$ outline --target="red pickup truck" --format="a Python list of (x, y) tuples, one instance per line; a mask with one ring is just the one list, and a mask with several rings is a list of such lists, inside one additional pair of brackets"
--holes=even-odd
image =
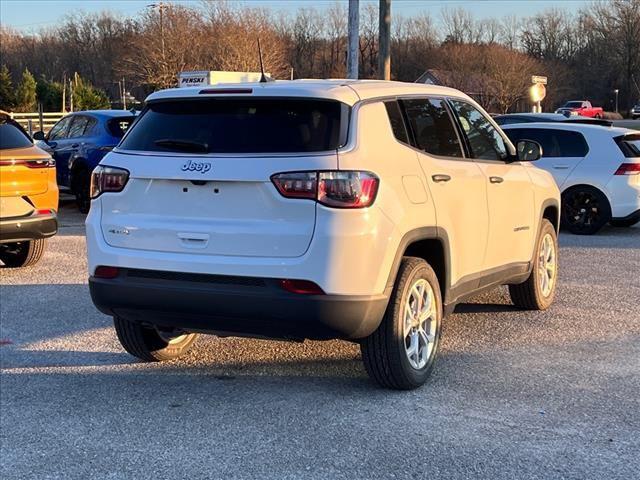
[(557, 109), (556, 112), (557, 113), (568, 115), (578, 115), (586, 117), (601, 118), (603, 117), (603, 109), (600, 107), (593, 107), (590, 101), (581, 100), (579, 101), (569, 101), (563, 106)]

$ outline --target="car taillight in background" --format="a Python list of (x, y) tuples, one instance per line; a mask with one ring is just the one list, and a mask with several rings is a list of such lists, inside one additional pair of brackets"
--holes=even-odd
[(619, 166), (614, 175), (635, 175), (640, 174), (640, 163), (624, 163)]
[(91, 198), (96, 198), (103, 193), (108, 192), (119, 192), (123, 190), (129, 178), (129, 172), (124, 169), (113, 167), (98, 165), (93, 171), (91, 175), (91, 185), (90, 190), (91, 194)]
[(335, 208), (363, 208), (371, 206), (375, 199), (380, 179), (370, 172), (356, 171), (329, 171), (307, 172), (293, 172), (276, 174), (271, 177), (272, 181), (280, 193), (286, 198), (295, 198), (312, 199), (323, 205)]
[(7, 159), (9, 160), (0, 160), (0, 166), (4, 166), (23, 165), (29, 168), (37, 169), (38, 168), (46, 168), (55, 167), (55, 160), (50, 157), (44, 157), (42, 158), (23, 160)]

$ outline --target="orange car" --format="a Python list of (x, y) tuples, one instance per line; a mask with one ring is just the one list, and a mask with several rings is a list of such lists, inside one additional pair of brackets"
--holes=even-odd
[(5, 111), (0, 111), (0, 261), (7, 267), (21, 267), (35, 264), (43, 255), (47, 238), (53, 236), (57, 231), (58, 189), (56, 181), (55, 163), (49, 154), (34, 145), (28, 134)]

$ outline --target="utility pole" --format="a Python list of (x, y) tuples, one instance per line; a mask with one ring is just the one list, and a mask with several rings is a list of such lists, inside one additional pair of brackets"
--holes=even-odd
[(348, 15), (348, 41), (347, 64), (347, 78), (352, 79), (358, 79), (359, 74), (358, 72), (359, 62), (358, 58), (359, 46), (359, 0), (349, 0)]
[(391, 22), (391, 0), (379, 0), (379, 46), (378, 69), (378, 79), (390, 80), (390, 44)]

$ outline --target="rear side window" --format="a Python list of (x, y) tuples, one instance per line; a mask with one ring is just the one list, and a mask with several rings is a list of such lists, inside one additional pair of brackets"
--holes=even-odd
[(430, 154), (449, 157), (463, 157), (461, 146), (454, 126), (442, 99), (426, 99), (412, 99), (402, 100), (406, 115), (415, 140), (416, 147)]
[(240, 99), (236, 98), (220, 99), (176, 100), (151, 103), (118, 147), (125, 150), (168, 152), (214, 153), (296, 153), (330, 151), (339, 148), (347, 136), (341, 134), (341, 126), (347, 127), (349, 107), (337, 101), (312, 99), (264, 98)]
[(620, 136), (613, 139), (617, 144), (623, 153), (625, 157), (630, 158), (640, 158), (640, 134), (629, 134), (631, 135)]
[(112, 119), (107, 122), (107, 129), (111, 135), (118, 138), (122, 138), (135, 119), (135, 117), (128, 117), (116, 118)]
[(394, 135), (397, 140), (404, 143), (409, 144), (409, 141), (403, 117), (398, 102), (394, 100), (395, 101), (388, 101), (384, 103), (386, 108), (391, 127)]
[(584, 137), (580, 132), (552, 129), (515, 128), (513, 129), (507, 129), (505, 132), (514, 143), (523, 139), (533, 140), (539, 143), (543, 149), (543, 158), (579, 157), (583, 157), (587, 155), (589, 151), (588, 145)]
[(14, 121), (0, 118), (0, 149), (6, 149), (23, 148), (32, 146), (32, 142), (28, 135)]

